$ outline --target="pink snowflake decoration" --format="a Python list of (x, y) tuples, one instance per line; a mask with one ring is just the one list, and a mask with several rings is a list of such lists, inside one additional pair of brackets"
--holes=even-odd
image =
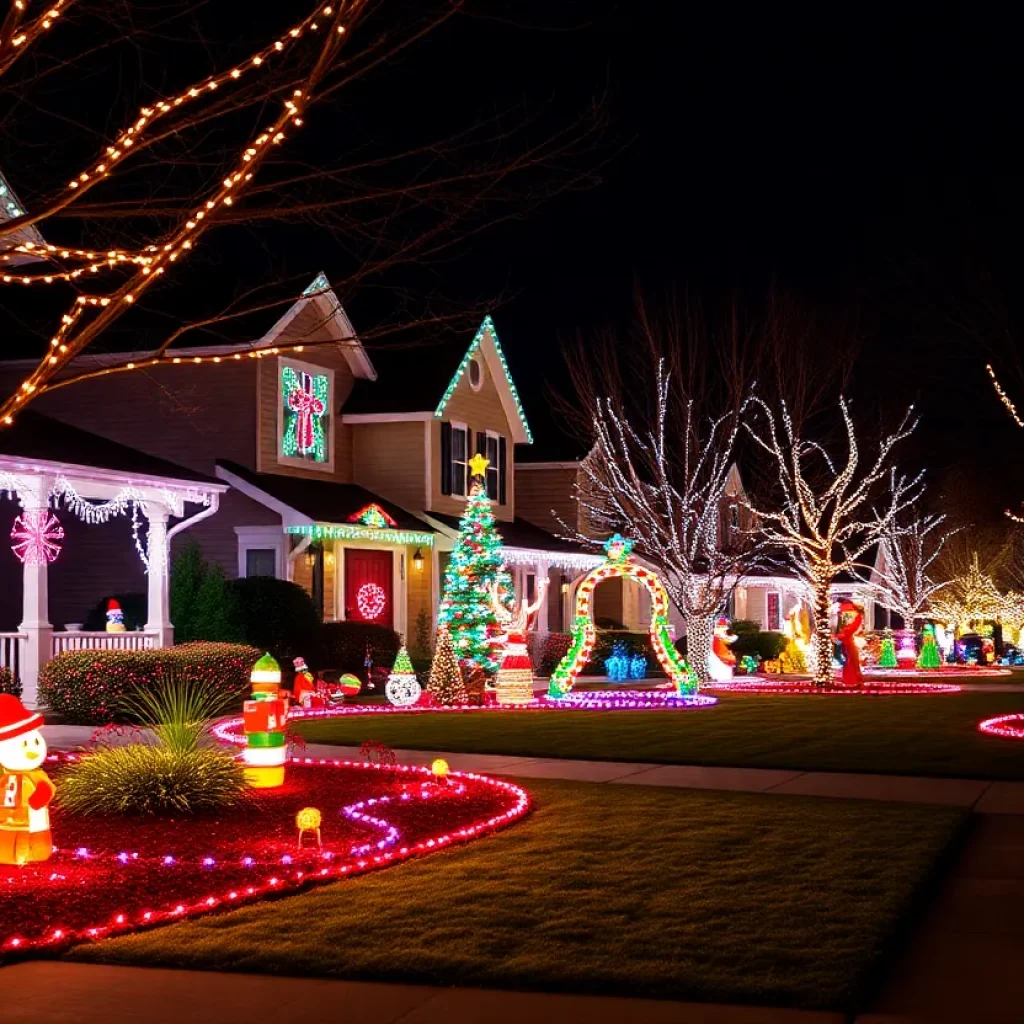
[(60, 542), (65, 538), (64, 530), (56, 516), (48, 509), (29, 509), (16, 516), (11, 532), (12, 550), (23, 564), (36, 565), (51, 563), (56, 559), (62, 548)]

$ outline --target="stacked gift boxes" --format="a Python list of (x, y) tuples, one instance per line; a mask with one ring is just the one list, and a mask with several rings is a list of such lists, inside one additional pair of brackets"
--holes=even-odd
[(243, 703), (243, 726), (247, 742), (243, 755), (246, 779), (255, 788), (274, 788), (283, 785), (287, 755), (287, 701), (280, 692), (281, 674), (279, 665), (268, 653), (256, 663), (251, 676), (252, 690), (251, 699)]

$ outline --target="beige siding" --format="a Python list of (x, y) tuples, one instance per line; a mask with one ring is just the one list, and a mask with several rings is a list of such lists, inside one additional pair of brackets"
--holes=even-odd
[(423, 421), (351, 424), (353, 481), (410, 511), (423, 511), (425, 504), (425, 474), (424, 463), (425, 451), (424, 432), (428, 424)]
[(413, 564), (413, 557), (417, 546), (407, 546), (406, 553), (407, 588), (408, 597), (405, 641), (407, 645), (414, 645), (416, 635), (416, 621), (421, 609), (426, 611), (427, 615), (431, 620), (428, 636), (433, 633), (432, 606), (432, 592), (433, 586), (431, 549), (425, 546), (421, 550), (424, 562), (422, 571), (418, 571)]
[(557, 535), (565, 534), (565, 529), (559, 521), (558, 516), (572, 529), (576, 529), (578, 508), (573, 493), (577, 475), (576, 468), (537, 468), (517, 467), (516, 472), (516, 514), (526, 520)]
[[(354, 377), (343, 352), (334, 346), (323, 346), (291, 355), (259, 360), (258, 401), (258, 471), (283, 475), (351, 483), (351, 462), (350, 435), (340, 422), (340, 409), (354, 387)], [(333, 471), (295, 465), (279, 461), (279, 410), (280, 394), (279, 383), (283, 365), (297, 362), (321, 369), (333, 371), (333, 386), (332, 407), (328, 427), (333, 458)]]
[[(486, 360), (478, 350), (482, 374), (481, 388), (476, 392), (470, 385), (468, 372), (464, 373), (443, 411), (443, 420), (465, 423), (475, 433), (489, 430), (505, 437), (507, 446), (506, 487), (506, 505), (499, 505), (496, 500), (493, 507), (495, 517), (500, 520), (512, 520), (516, 514), (515, 495), (514, 446), (511, 429), (495, 383)], [(444, 514), (461, 515), (465, 507), (465, 497), (441, 495), (440, 420), (432, 420), (431, 427), (430, 509)], [(492, 344), (488, 337), (481, 343), (481, 347)]]

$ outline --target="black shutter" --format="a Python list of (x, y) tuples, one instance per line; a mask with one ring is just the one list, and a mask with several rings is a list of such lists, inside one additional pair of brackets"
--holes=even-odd
[(498, 456), (499, 504), (505, 505), (507, 501), (506, 474), (506, 468), (507, 446), (505, 436), (500, 436), (498, 442)]
[(451, 495), (452, 491), (452, 427), (450, 422), (444, 421), (441, 425), (441, 442), (440, 446), (441, 458), (441, 472), (440, 483), (442, 495)]
[(476, 437), (476, 453), (486, 456), (487, 452), (487, 437), (486, 432), (477, 432)]

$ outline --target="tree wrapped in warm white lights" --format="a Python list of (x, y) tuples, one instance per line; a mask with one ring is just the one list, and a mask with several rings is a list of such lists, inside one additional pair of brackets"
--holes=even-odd
[(879, 555), (872, 573), (857, 572), (858, 577), (871, 587), (875, 600), (884, 607), (900, 616), (906, 629), (914, 630), (916, 620), (923, 617), (931, 598), (946, 584), (933, 578), (931, 568), (955, 530), (940, 530), (946, 516), (919, 515), (916, 511), (903, 522), (892, 519), (881, 537)]
[(754, 397), (750, 407), (762, 422), (757, 426), (748, 421), (744, 424), (757, 447), (769, 457), (772, 476), (777, 481), (777, 504), (750, 505), (766, 542), (787, 553), (790, 563), (812, 591), (815, 621), (811, 648), (813, 677), (819, 687), (831, 683), (832, 639), (830, 622), (831, 586), (838, 573), (857, 571), (862, 556), (892, 529), (900, 514), (919, 499), (923, 490), (922, 473), (910, 479), (898, 473), (892, 464), (894, 448), (915, 429), (912, 406), (895, 431), (881, 440), (876, 454), (863, 464), (847, 400), (840, 398), (839, 405), (846, 436), (845, 459), (835, 462), (823, 446), (797, 430), (784, 402), (778, 419), (765, 401)]
[(1006, 598), (1000, 591), (991, 575), (981, 569), (978, 552), (974, 552), (968, 569), (947, 582), (931, 602), (931, 616), (946, 625), (953, 627), (957, 635), (971, 630), (974, 626), (983, 622), (1000, 620), (1007, 608)]
[[(632, 415), (621, 397), (596, 397), (591, 429), (595, 447), (581, 465), (583, 479), (577, 496), (590, 532), (601, 537), (621, 530), (634, 540), (634, 550), (657, 567), (667, 592), (686, 621), (687, 661), (703, 682), (707, 680), (714, 625), (736, 583), (760, 561), (756, 543), (737, 529), (734, 536), (723, 538), (721, 516), (743, 410), (742, 399), (714, 418), (699, 418), (692, 399), (683, 394), (673, 399), (673, 379), (664, 359), (658, 359), (654, 373), (653, 404), (646, 418), (641, 411)], [(576, 538), (592, 543), (592, 536), (576, 531)]]

